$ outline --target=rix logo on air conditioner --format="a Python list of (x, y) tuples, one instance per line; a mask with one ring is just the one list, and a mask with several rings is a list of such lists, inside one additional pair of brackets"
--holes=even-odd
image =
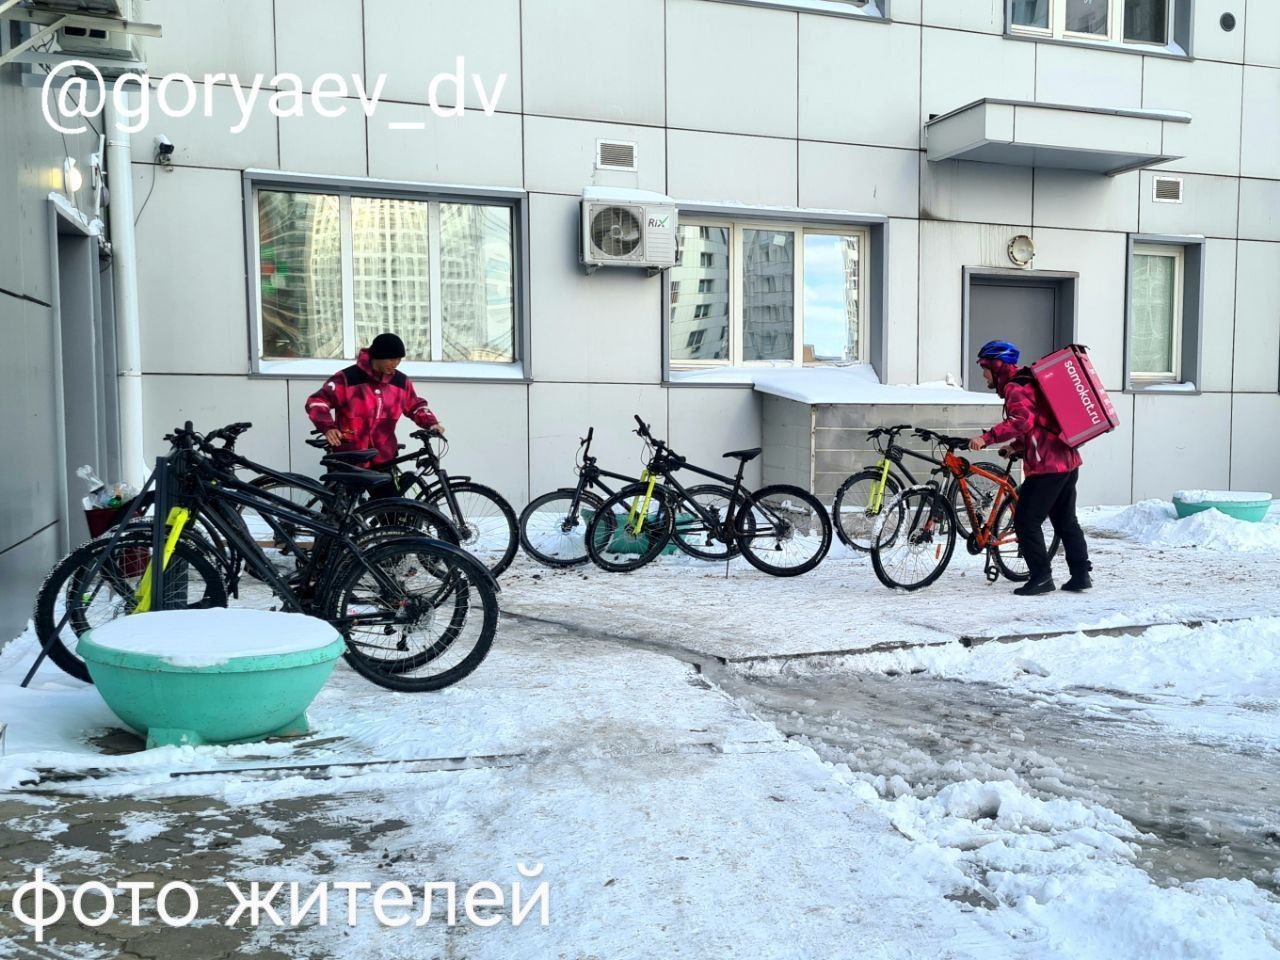
[(640, 267), (653, 271), (668, 268), (675, 265), (677, 214), (674, 204), (666, 196), (635, 190), (592, 190), (584, 191), (581, 215), (582, 228), (580, 254), (581, 262), (590, 269), (605, 266)]

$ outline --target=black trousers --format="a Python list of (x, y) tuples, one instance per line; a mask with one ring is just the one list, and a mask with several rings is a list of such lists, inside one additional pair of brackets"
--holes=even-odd
[(1060, 538), (1069, 569), (1072, 573), (1091, 571), (1087, 545), (1076, 515), (1078, 469), (1064, 473), (1029, 476), (1019, 488), (1014, 525), (1021, 550), (1033, 580), (1050, 575), (1051, 565), (1043, 533), (1044, 520), (1048, 519)]

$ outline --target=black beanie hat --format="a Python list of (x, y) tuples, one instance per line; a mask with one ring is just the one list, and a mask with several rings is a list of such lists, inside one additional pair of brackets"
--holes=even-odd
[(400, 337), (392, 333), (382, 333), (375, 337), (369, 347), (370, 358), (379, 360), (388, 359), (397, 359), (405, 357), (406, 351), (403, 342)]

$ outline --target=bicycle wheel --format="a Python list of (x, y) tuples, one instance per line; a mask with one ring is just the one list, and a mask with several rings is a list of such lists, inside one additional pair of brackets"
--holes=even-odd
[(877, 494), (882, 472), (881, 468), (871, 467), (854, 474), (847, 479), (838, 490), (833, 501), (832, 518), (835, 533), (845, 545), (862, 552), (869, 552), (872, 545), (872, 532), (878, 518), (886, 505), (892, 501), (905, 485), (899, 477), (891, 472), (885, 480), (884, 489)]
[(429, 691), (452, 685), (474, 671), (490, 651), (497, 627), (498, 611), (496, 583), (484, 565), (461, 549), (422, 537), (399, 537), (375, 544), (347, 563), (325, 598), (322, 615), (343, 634), (347, 644), (346, 661), (360, 674), (379, 686), (398, 691)]
[[(1013, 526), (1016, 501), (1011, 499), (1003, 502), (996, 515), (992, 542), (989, 549), (1002, 575), (1011, 581), (1024, 582), (1031, 577)], [(1047, 519), (1042, 527), (1050, 561), (1056, 554), (1060, 545), (1060, 538)]]
[(460, 545), (483, 563), (495, 577), (504, 572), (513, 560), (518, 547), (518, 522), (513, 508), (498, 492), (489, 487), (470, 481), (450, 481), (450, 490), (457, 505), (457, 513), (450, 507), (449, 498), (443, 487), (437, 487), (430, 495), (418, 497), (439, 511), (453, 522), (458, 532)]
[(429, 504), (403, 497), (386, 497), (362, 502), (352, 510), (351, 515), (366, 529), (394, 528), (400, 536), (410, 534), (440, 540), (455, 546), (461, 545), (461, 537), (456, 527), (440, 510)]
[[(79, 637), (94, 628), (134, 612), (138, 602), (138, 593), (151, 556), (152, 539), (149, 530), (129, 530), (123, 533), (112, 548), (110, 534), (84, 544), (63, 558), (47, 576), (37, 595), (34, 618), (37, 635), (42, 644), (48, 644), (50, 658), (61, 670), (84, 682), (92, 682), (88, 670), (76, 651)], [(227, 590), (215, 562), (201, 548), (180, 540), (165, 571), (164, 604), (153, 604), (154, 609), (196, 609), (227, 606)], [(92, 568), (111, 546), (96, 574)]]
[(550, 567), (565, 568), (582, 564), (589, 560), (586, 544), (586, 528), (591, 518), (600, 510), (603, 500), (594, 493), (584, 490), (578, 496), (575, 507), (575, 488), (566, 488), (547, 493), (530, 502), (521, 513), (518, 521), (520, 542), (526, 552), (536, 561)]
[[(999, 483), (987, 477), (972, 472), (966, 478), (966, 484), (968, 488), (974, 514), (980, 527), (984, 524), (994, 504), (996, 493), (1001, 487)], [(963, 493), (958, 482), (953, 481), (949, 485), (950, 500), (956, 517), (958, 534), (963, 539), (968, 539), (974, 531)], [(1003, 473), (1003, 468), (999, 465), (987, 462), (974, 462), (970, 465), (994, 473)]]
[[(667, 503), (668, 493), (662, 488), (656, 486), (643, 511), (648, 484), (638, 483), (623, 487), (604, 502), (588, 524), (586, 534), (586, 546), (591, 560), (602, 569), (611, 572), (631, 572), (652, 561), (667, 546), (673, 531), (673, 518)], [(632, 519), (633, 507), (639, 515)]]
[[(310, 533), (284, 521), (274, 521), (279, 531), (255, 508), (237, 504), (235, 508), (240, 515), (253, 539), (265, 549), (289, 552), (287, 541), (279, 534), (285, 533), (296, 540), (301, 550), (308, 551), (315, 543)], [(323, 508), (322, 498), (312, 490), (302, 485), (292, 484), (267, 476), (259, 476), (249, 483), (255, 489), (272, 494), (308, 511), (319, 511)]]
[[(673, 541), (682, 552), (699, 559), (713, 561), (726, 560), (738, 553), (736, 537), (730, 537), (727, 545), (720, 537), (725, 535), (723, 524), (730, 504), (734, 499), (734, 489), (723, 485), (705, 484), (686, 488), (684, 501), (674, 507), (673, 525)], [(710, 524), (686, 505), (686, 501), (692, 501), (714, 518), (714, 525)], [(737, 511), (741, 510), (746, 501), (739, 495)]]
[(825, 509), (817, 499), (801, 488), (788, 485), (770, 485), (749, 494), (750, 507), (738, 514), (735, 521), (735, 533), (744, 558), (759, 570), (775, 576), (793, 576), (805, 573), (816, 567), (826, 555), (830, 547), (832, 532), (831, 523)]
[(948, 564), (954, 551), (957, 533), (954, 513), (948, 501), (934, 487), (916, 486), (904, 490), (885, 510), (877, 528), (871, 552), (873, 567), (879, 580), (888, 587), (911, 591), (923, 588), (937, 580)]

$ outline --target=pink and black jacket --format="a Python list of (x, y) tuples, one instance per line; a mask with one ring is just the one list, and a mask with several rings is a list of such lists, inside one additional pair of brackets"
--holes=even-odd
[(1083, 464), (1080, 454), (1061, 440), (1054, 417), (1028, 369), (999, 361), (991, 361), (987, 363), (993, 374), (997, 392), (1004, 400), (1004, 420), (981, 435), (986, 444), (1010, 443), (1014, 450), (1024, 456), (1024, 476), (1068, 473)]
[(377, 449), (374, 465), (389, 463), (397, 457), (398, 445), (395, 429), (400, 416), (407, 416), (422, 428), (430, 428), (439, 421), (424, 399), (417, 396), (409, 377), (398, 371), (384, 376), (374, 372), (367, 349), (361, 349), (356, 363), (338, 372), (306, 400), (306, 411), (313, 424), (322, 431), (338, 428), (344, 436), (339, 450)]

